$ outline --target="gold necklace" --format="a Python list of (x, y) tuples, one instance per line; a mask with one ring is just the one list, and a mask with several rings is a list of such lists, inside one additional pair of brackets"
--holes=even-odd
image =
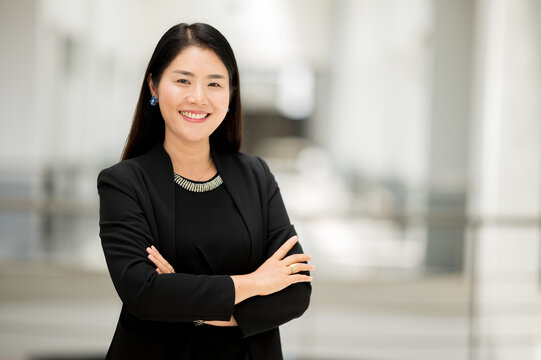
[(197, 181), (201, 181), (202, 178), (203, 180), (203, 178), (209, 170), (211, 168), (213, 161), (212, 162), (212, 157), (211, 157), (209, 162), (209, 166), (208, 167), (202, 175)]

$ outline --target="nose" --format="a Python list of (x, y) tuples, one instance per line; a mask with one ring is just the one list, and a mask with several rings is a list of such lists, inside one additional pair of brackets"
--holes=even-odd
[(187, 102), (191, 103), (192, 104), (202, 105), (206, 104), (206, 95), (204, 86), (200, 85), (201, 84), (197, 84), (193, 86), (192, 86), (189, 93), (187, 97)]

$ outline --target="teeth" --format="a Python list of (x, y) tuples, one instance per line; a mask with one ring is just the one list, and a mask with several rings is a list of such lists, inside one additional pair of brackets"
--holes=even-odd
[(180, 111), (181, 115), (194, 119), (202, 119), (204, 118), (209, 114), (205, 113), (201, 113), (197, 114), (189, 112), (181, 112)]

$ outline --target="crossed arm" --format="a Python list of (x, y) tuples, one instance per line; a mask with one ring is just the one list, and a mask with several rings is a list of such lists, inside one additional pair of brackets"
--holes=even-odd
[[(315, 266), (304, 262), (311, 260), (311, 256), (307, 254), (295, 254), (286, 256), (298, 240), (297, 236), (292, 236), (271, 256), (255, 271), (249, 274), (230, 276), (234, 283), (235, 293), (235, 305), (251, 297), (261, 295), (269, 295), (279, 291), (293, 284), (303, 282), (309, 282), (313, 279), (310, 275), (298, 274), (299, 271), (311, 271), (315, 270)], [(173, 267), (168, 263), (154, 246), (146, 248), (148, 254), (148, 258), (155, 264), (158, 274), (167, 274), (175, 272)], [(206, 324), (217, 326), (238, 326), (233, 315), (229, 321), (205, 321)]]

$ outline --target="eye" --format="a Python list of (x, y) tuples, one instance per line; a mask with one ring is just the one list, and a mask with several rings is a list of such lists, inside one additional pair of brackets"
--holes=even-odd
[(209, 86), (212, 87), (220, 87), (222, 86), (218, 83), (217, 83), (213, 82), (215, 83), (210, 83)]
[(185, 85), (189, 84), (189, 81), (187, 79), (180, 79), (176, 81), (181, 84), (187, 84)]

